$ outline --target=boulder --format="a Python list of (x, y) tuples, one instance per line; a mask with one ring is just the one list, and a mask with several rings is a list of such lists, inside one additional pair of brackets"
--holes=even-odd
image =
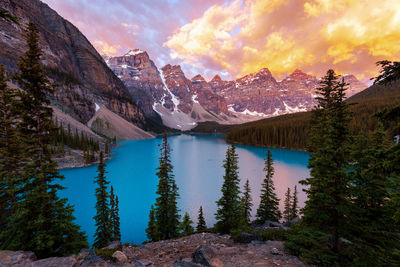
[(89, 249), (84, 248), (83, 250), (82, 248), (77, 256), (77, 259), (80, 260), (85, 258), (89, 255), (90, 251)]
[(83, 267), (107, 267), (112, 266), (100, 257), (98, 256), (91, 250), (87, 256), (80, 262), (80, 266)]
[(273, 247), (272, 249), (271, 247), (270, 253), (273, 255), (279, 255), (279, 250), (277, 248)]
[(196, 250), (193, 255), (193, 262), (196, 263), (206, 266), (212, 266), (211, 263), (212, 260), (216, 255), (214, 251), (211, 247), (207, 246), (201, 245)]
[(272, 229), (280, 228), (278, 229), (283, 229), (284, 227), (283, 225), (277, 222), (267, 220), (262, 224), (254, 224), (250, 225), (252, 229), (257, 230), (264, 230), (274, 228)]
[(262, 241), (262, 236), (260, 234), (252, 233), (242, 233), (241, 236), (240, 242), (245, 243), (250, 243), (254, 241)]
[(36, 260), (36, 257), (34, 253), (29, 251), (28, 252), (20, 251), (15, 251), (3, 250), (1, 251), (0, 252), (0, 266), (4, 267), (9, 266), (25, 266)]
[(290, 227), (294, 224), (299, 222), (300, 220), (300, 218), (299, 217), (295, 217), (295, 218), (282, 224), (284, 227)]
[(140, 267), (153, 267), (154, 265), (155, 264), (151, 261), (146, 259), (140, 259), (142, 260), (138, 260), (137, 259), (136, 264), (135, 266)]
[(115, 260), (116, 258), (116, 261), (123, 263), (127, 262), (128, 260), (127, 256), (122, 252), (118, 250), (114, 252), (112, 256)]
[(78, 267), (79, 265), (78, 261), (75, 258), (71, 256), (69, 257), (53, 257), (35, 261), (27, 265), (27, 267)]
[(180, 259), (174, 262), (175, 263), (171, 266), (174, 267), (204, 267), (204, 265), (198, 264), (193, 262), (191, 258), (183, 258), (185, 259)]
[(104, 248), (109, 249), (117, 249), (122, 247), (122, 243), (119, 241), (115, 241), (111, 242), (107, 247)]
[(263, 227), (267, 228), (268, 227), (278, 227), (278, 228), (282, 226), (283, 225), (277, 222), (271, 221), (269, 221), (267, 220), (263, 225)]

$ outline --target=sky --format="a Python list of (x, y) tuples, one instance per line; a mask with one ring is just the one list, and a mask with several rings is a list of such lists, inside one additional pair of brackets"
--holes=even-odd
[(298, 69), (320, 78), (330, 67), (340, 74), (353, 74), (365, 82), (379, 73), (375, 63), (379, 60), (400, 60), (400, 0), (61, 0), (42, 0), (81, 30), (101, 54), (116, 56), (125, 54), (129, 49), (137, 48), (147, 51), (150, 57), (160, 69), (167, 64), (180, 64), (188, 79), (199, 73), (209, 80), (217, 73), (224, 79), (238, 78), (267, 67), (278, 80)]

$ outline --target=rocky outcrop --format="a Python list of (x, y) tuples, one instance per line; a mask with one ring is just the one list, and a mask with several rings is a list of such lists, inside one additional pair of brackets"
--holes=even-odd
[(160, 75), (160, 72), (152, 60), (148, 56), (147, 52), (138, 49), (134, 49), (122, 56), (116, 57), (105, 57), (106, 63), (124, 83), (128, 89), (131, 95), (140, 108), (141, 107), (147, 116), (158, 118), (157, 114), (153, 108), (153, 104), (159, 100), (163, 99), (165, 107), (172, 110), (173, 108), (173, 103), (171, 100), (171, 95), (165, 90), (163, 82)]
[[(297, 258), (285, 253), (283, 242), (277, 241), (266, 241), (254, 242), (246, 244), (233, 242), (228, 235), (221, 235), (206, 233), (200, 233), (172, 240), (168, 240), (148, 243), (143, 246), (122, 246), (122, 250), (116, 250), (113, 255), (114, 260), (104, 259), (98, 256), (92, 251), (85, 251), (76, 256), (44, 259), (36, 261), (33, 253), (27, 254), (33, 256), (24, 266), (55, 266), (88, 266), (102, 266), (106, 267), (117, 266), (130, 266), (165, 267), (169, 266), (182, 267), (198, 267), (247, 266), (307, 266)], [(10, 255), (21, 255), (27, 252), (8, 252), (0, 251), (0, 266), (16, 266), (24, 261), (18, 260), (16, 256), (10, 260)]]
[(79, 267), (79, 264), (76, 258), (71, 256), (72, 257), (55, 257), (43, 259), (41, 260), (35, 261), (27, 265), (27, 267), (56, 267), (54, 266), (61, 267)]
[(207, 110), (211, 111), (215, 114), (228, 114), (227, 104), (224, 98), (220, 96), (213, 92), (209, 83), (207, 83), (205, 79), (200, 75), (197, 75), (191, 79), (192, 85), (192, 100), (197, 102), (203, 107)]
[[(223, 236), (214, 234), (204, 233), (200, 233), (174, 240), (161, 241), (147, 244), (143, 247), (128, 247), (124, 248), (124, 252), (129, 258), (135, 258), (139, 260), (147, 260), (152, 262), (156, 266), (174, 266), (178, 267), (195, 266), (276, 266), (307, 266), (295, 257), (285, 254), (283, 246), (283, 242), (275, 241), (260, 242), (259, 244), (244, 244), (234, 243), (227, 234)], [(279, 251), (279, 255), (272, 255), (271, 250), (273, 247)]]
[(48, 77), (59, 85), (52, 97), (52, 104), (81, 122), (86, 123), (95, 113), (95, 101), (103, 104), (111, 110), (131, 122), (141, 126), (145, 125), (145, 118), (143, 112), (134, 104), (133, 100), (126, 87), (116, 75), (109, 69), (104, 61), (84, 35), (73, 25), (64, 19), (44, 3), (38, 0), (2, 0), (0, 4), (0, 8), (9, 11), (12, 15), (17, 17), (19, 24), (8, 20), (0, 19), (0, 64), (5, 65), (7, 72), (16, 72), (18, 59), (27, 49), (23, 36), (25, 27), (29, 21), (34, 22), (40, 31), (40, 45), (43, 50), (42, 60)]
[(365, 84), (361, 82), (353, 75), (349, 74), (344, 74), (346, 75), (343, 75), (344, 82), (348, 84), (348, 89), (346, 93), (347, 95), (347, 97), (349, 97), (353, 95), (358, 93), (367, 88)]
[(172, 65), (168, 64), (161, 69), (163, 78), (168, 89), (177, 99), (173, 101), (176, 109), (178, 109), (184, 113), (188, 114), (191, 110), (192, 104), (192, 85), (191, 81), (187, 79), (180, 66), (178, 65)]
[(20, 251), (14, 251), (2, 250), (4, 251), (0, 251), (0, 266), (16, 266), (14, 267), (21, 266), (26, 266), (36, 260), (36, 257), (34, 253), (29, 251), (28, 252)]

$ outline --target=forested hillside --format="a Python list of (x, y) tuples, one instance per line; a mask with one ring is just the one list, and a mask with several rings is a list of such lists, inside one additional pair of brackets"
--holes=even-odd
[[(226, 139), (230, 142), (252, 145), (280, 147), (299, 149), (305, 149), (308, 137), (309, 126), (311, 119), (311, 112), (303, 112), (270, 118), (249, 123), (233, 128), (227, 135)], [(348, 99), (347, 102), (352, 104), (350, 108), (352, 115), (352, 119), (350, 123), (350, 127), (353, 134), (366, 133), (374, 129), (377, 123), (376, 113), (390, 107), (400, 104), (400, 81), (387, 86), (379, 85), (374, 85)], [(395, 129), (394, 126), (397, 122), (393, 122), (393, 124), (388, 126), (388, 137), (393, 137)]]

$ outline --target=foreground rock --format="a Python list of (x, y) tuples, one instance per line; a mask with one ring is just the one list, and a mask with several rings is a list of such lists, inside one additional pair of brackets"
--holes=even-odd
[[(148, 266), (158, 266), (162, 267), (167, 266), (181, 267), (212, 266), (220, 267), (226, 266), (307, 266), (299, 260), (299, 259), (284, 252), (283, 242), (275, 241), (260, 242), (256, 244), (244, 244), (234, 243), (228, 235), (220, 235), (205, 233), (188, 236), (175, 240), (161, 241), (147, 244), (143, 247), (125, 247), (123, 252), (127, 255), (129, 259), (135, 258), (138, 260), (145, 260), (150, 261), (155, 265)], [(278, 252), (278, 255), (272, 255), (270, 251)]]
[(32, 252), (17, 251), (13, 251), (3, 250), (5, 251), (0, 251), (0, 266), (25, 266), (36, 260), (36, 255)]
[(165, 267), (169, 266), (180, 267), (202, 267), (251, 266), (307, 266), (299, 260), (299, 259), (284, 252), (283, 242), (278, 241), (254, 242), (247, 244), (233, 242), (228, 235), (220, 235), (205, 233), (188, 236), (174, 240), (169, 240), (150, 243), (140, 247), (122, 246), (122, 250), (116, 250), (111, 257), (115, 260), (101, 258), (92, 251), (83, 250), (77, 256), (53, 258), (44, 259), (36, 261), (35, 255), (31, 252), (22, 252), (0, 251), (0, 266), (4, 267), (19, 266), (30, 266), (34, 267), (39, 266), (74, 267), (80, 266), (91, 267), (108, 267), (115, 266), (132, 267), (136, 266), (149, 267)]

